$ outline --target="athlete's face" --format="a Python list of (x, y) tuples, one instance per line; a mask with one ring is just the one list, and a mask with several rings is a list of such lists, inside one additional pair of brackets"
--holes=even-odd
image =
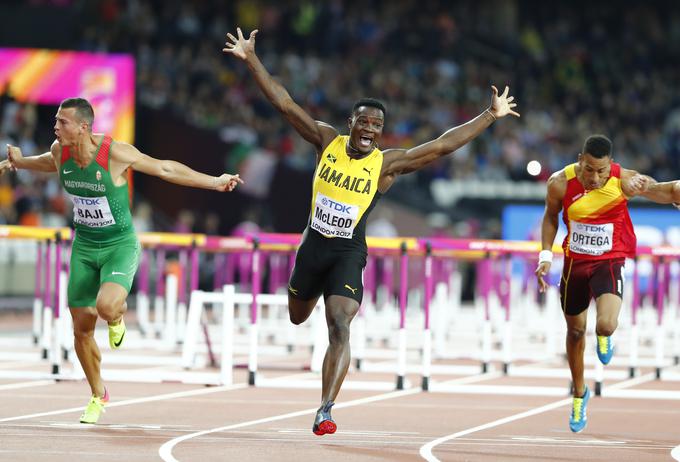
[(78, 144), (81, 138), (89, 133), (89, 127), (87, 122), (80, 120), (76, 112), (76, 108), (65, 108), (59, 107), (58, 111), (55, 117), (54, 134), (61, 145), (68, 146)]
[(581, 153), (578, 157), (578, 163), (580, 167), (580, 172), (579, 179), (582, 184), (587, 190), (591, 190), (601, 188), (609, 178), (611, 170), (611, 157), (607, 156), (602, 158), (596, 158), (587, 153)]
[(377, 146), (382, 135), (384, 123), (384, 113), (379, 109), (374, 107), (360, 106), (348, 120), (350, 132), (350, 142), (351, 146), (362, 154), (369, 154)]

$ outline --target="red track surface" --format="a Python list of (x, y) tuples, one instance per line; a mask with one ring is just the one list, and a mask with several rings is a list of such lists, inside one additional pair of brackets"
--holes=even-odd
[[(393, 374), (351, 373), (332, 413), (339, 428), (334, 435), (315, 436), (311, 429), (320, 394), (320, 387), (248, 387), (245, 369), (236, 369), (233, 387), (209, 387), (172, 383), (147, 384), (123, 382), (108, 382), (111, 400), (98, 425), (80, 425), (77, 420), (90, 395), (85, 381), (52, 381), (0, 380), (0, 462), (53, 461), (141, 462), (168, 460), (209, 462), (216, 461), (421, 461), (420, 448), (447, 435), (458, 435), (433, 446), (432, 453), (440, 461), (672, 461), (671, 450), (680, 444), (680, 399), (592, 398), (588, 408), (589, 424), (581, 434), (572, 434), (568, 427), (569, 405), (566, 379), (507, 377), (496, 374), (475, 377), (447, 376), (433, 377), (432, 385), (469, 383), (467, 393), (422, 392), (418, 389), (402, 391), (357, 391), (348, 386), (358, 381), (395, 383)], [(564, 396), (543, 396), (477, 393), (484, 384), (512, 387), (564, 387)], [(622, 389), (679, 391), (680, 381), (656, 381), (646, 370), (641, 381), (619, 383)], [(258, 376), (269, 379), (285, 377), (306, 383), (319, 378), (316, 373), (263, 369)], [(19, 361), (0, 361), (0, 371), (48, 371), (49, 365), (24, 364)], [(2, 320), (3, 331), (10, 333), (25, 326), (5, 316)], [(285, 366), (287, 360), (261, 357), (261, 364)], [(420, 376), (407, 377), (411, 384), (420, 384)], [(103, 346), (104, 361), (113, 353)], [(609, 379), (604, 390), (617, 383)], [(564, 367), (564, 363), (541, 366)], [(563, 406), (545, 406), (563, 401)]]
[[(318, 437), (312, 434), (311, 427), (320, 392), (313, 389), (257, 388), (245, 386), (245, 374), (237, 373), (237, 387), (231, 390), (169, 383), (154, 384), (108, 383), (113, 400), (97, 426), (77, 424), (80, 411), (88, 399), (88, 388), (84, 382), (64, 382), (12, 388), (5, 386), (19, 381), (0, 381), (0, 461), (147, 461), (162, 460), (158, 448), (174, 438), (223, 427), (234, 427), (191, 437), (176, 444), (170, 452), (178, 461), (305, 461), (312, 460), (391, 461), (423, 460), (418, 453), (422, 446), (436, 439), (560, 401), (564, 397), (543, 397), (411, 392), (400, 393), (343, 390), (332, 415), (338, 424), (337, 434)], [(583, 433), (576, 435), (568, 430), (568, 405), (468, 434), (435, 446), (432, 453), (441, 461), (567, 460), (600, 461), (648, 461), (671, 460), (670, 451), (680, 443), (680, 400), (625, 399), (593, 397), (589, 407), (589, 425)], [(489, 378), (478, 384), (519, 384), (518, 378)], [(668, 383), (646, 382), (640, 388), (668, 388)], [(191, 390), (197, 391), (193, 396), (163, 396)], [(132, 402), (135, 398), (159, 398), (159, 401)], [(357, 399), (375, 397), (373, 402), (351, 403)], [(347, 378), (366, 380), (366, 372)], [(536, 386), (539, 379), (526, 379), (526, 385)], [(295, 412), (302, 415), (280, 418), (276, 417)]]

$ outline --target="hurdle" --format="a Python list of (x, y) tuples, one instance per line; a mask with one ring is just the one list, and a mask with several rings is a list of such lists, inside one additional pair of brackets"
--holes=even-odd
[[(368, 324), (353, 331), (353, 340), (367, 347), (360, 353), (361, 364), (357, 371), (395, 373), (396, 381), (390, 385), (399, 389), (406, 387), (406, 374), (415, 371), (421, 374), (421, 388), (433, 390), (438, 386), (432, 378), (438, 374), (494, 372), (494, 362), (501, 362), (503, 374), (511, 376), (564, 377), (565, 371), (514, 365), (518, 359), (525, 359), (511, 346), (522, 334), (515, 324), (518, 317), (512, 314), (519, 297), (519, 287), (511, 278), (509, 267), (513, 258), (533, 260), (538, 250), (538, 242), (396, 238), (388, 241), (369, 242), (371, 255), (400, 258), (398, 310), (390, 313), (389, 323), (383, 318), (371, 320), (368, 310), (360, 319)], [(278, 355), (290, 353), (294, 347), (293, 328), (276, 310), (287, 303), (285, 293), (276, 301), (265, 298), (274, 294), (259, 294), (266, 255), (290, 254), (299, 241), (299, 236), (261, 233), (252, 239), (181, 235), (153, 236), (159, 233), (144, 233), (139, 240), (147, 239), (138, 279), (139, 289), (147, 298), (147, 324), (154, 327), (158, 321), (160, 338), (147, 339), (140, 344), (169, 352), (171, 356), (147, 358), (117, 353), (106, 357), (107, 364), (142, 364), (196, 368), (198, 364), (195, 351), (192, 363), (185, 362), (184, 349), (188, 344), (198, 345), (202, 326), (209, 357), (212, 351), (209, 331), (200, 314), (190, 320), (194, 293), (197, 286), (199, 252), (251, 252), (252, 291), (246, 299), (235, 292), (233, 304), (249, 304), (247, 324), (248, 382), (255, 386), (267, 382), (256, 374), (263, 366), (256, 352), (271, 351)], [(642, 366), (653, 366), (658, 379), (675, 380), (674, 371), (667, 371), (669, 363), (677, 360), (677, 331), (672, 326), (676, 321), (677, 301), (668, 294), (677, 278), (670, 273), (669, 264), (680, 258), (680, 248), (639, 248), (640, 259), (656, 262), (659, 279), (654, 289), (655, 326), (639, 326), (641, 299), (639, 276), (634, 276), (630, 313), (630, 327), (624, 321), (617, 335), (630, 335), (629, 376)], [(437, 349), (448, 350), (447, 329), (461, 321), (448, 312), (457, 302), (448, 301), (444, 286), (437, 293), (434, 265), (441, 262), (450, 265), (463, 260), (473, 261), (479, 267), (477, 299), (480, 309), (471, 313), (483, 317), (478, 324), (469, 324), (484, 347), (473, 352), (481, 367), (435, 364), (434, 359), (470, 357), (453, 350), (437, 353)], [(52, 371), (58, 371), (59, 378), (69, 378), (55, 359), (60, 357), (56, 345), (64, 344), (65, 335), (55, 342), (57, 321), (65, 321), (65, 277), (63, 253), (65, 237), (59, 245), (53, 229), (40, 234), (32, 234), (27, 238), (39, 241), (39, 250), (33, 310), (41, 306), (40, 350)], [(311, 335), (302, 340), (312, 347), (311, 370), (319, 371), (323, 348), (315, 335), (324, 333), (318, 306), (312, 320)], [(393, 322), (399, 327), (391, 332), (397, 343), (384, 349), (371, 348), (367, 340), (374, 327), (383, 328)], [(150, 320), (149, 272), (154, 264), (157, 268), (157, 295), (164, 310)], [(172, 282), (169, 276), (163, 277), (164, 262), (169, 252), (179, 252), (182, 277)], [(596, 368), (585, 370), (589, 380), (595, 374), (596, 388), (602, 388), (603, 379), (621, 377), (625, 371), (608, 369), (600, 376)], [(554, 357), (554, 325), (545, 325), (548, 346), (529, 359)], [(284, 333), (286, 341), (265, 344), (257, 339), (267, 327)], [(189, 309), (185, 323), (176, 307), (182, 297), (180, 288), (188, 279)], [(544, 310), (547, 316), (555, 316), (559, 304), (555, 289), (546, 293)], [(408, 267), (412, 262), (425, 264), (423, 281), (416, 275), (417, 282), (409, 281)], [(641, 337), (651, 332), (654, 336), (653, 356), (638, 348)], [(422, 303), (412, 296), (409, 301), (409, 283), (422, 285)], [(261, 306), (270, 303), (271, 326), (264, 322)], [(179, 381), (196, 380), (182, 373), (196, 371), (184, 369), (173, 376)], [(408, 362), (408, 353), (419, 351), (419, 364)], [(449, 287), (448, 298), (459, 296), (460, 290)], [(394, 360), (389, 364), (370, 362), (375, 358)], [(235, 333), (232, 337), (232, 356), (238, 347)], [(30, 336), (34, 342), (36, 322), (34, 318)], [(193, 339), (188, 343), (189, 326), (195, 330)], [(180, 330), (187, 328), (180, 350)], [(223, 379), (210, 376), (210, 383), (221, 383)], [(598, 364), (588, 355), (586, 365)], [(374, 306), (367, 302), (363, 309), (374, 310)], [(207, 364), (223, 364), (214, 358)], [(103, 370), (103, 376), (110, 377), (112, 372)], [(443, 311), (449, 318), (436, 317)], [(454, 272), (448, 280), (461, 276)], [(673, 346), (667, 343), (673, 334)], [(52, 378), (55, 372), (45, 372)]]
[(408, 287), (408, 248), (406, 243), (402, 243), (400, 247), (401, 251), (400, 266), (400, 280), (399, 303), (399, 323), (397, 373), (396, 390), (404, 390), (406, 370), (406, 333), (405, 329)]
[(36, 346), (39, 342), (42, 329), (41, 322), (41, 317), (43, 306), (43, 301), (41, 296), (43, 257), (43, 245), (41, 241), (37, 241), (37, 257), (35, 277), (34, 299), (32, 307), (33, 319), (32, 327), (33, 337), (33, 342)]
[[(186, 328), (186, 335), (182, 350), (181, 364), (184, 369), (188, 370), (204, 364), (197, 361), (199, 331), (202, 314), (206, 303), (222, 304), (221, 352), (220, 365), (222, 376), (227, 376), (227, 370), (231, 371), (234, 366), (233, 356), (236, 351), (234, 343), (235, 338), (234, 329), (234, 306), (239, 303), (251, 305), (251, 321), (246, 340), (248, 359), (248, 383), (252, 386), (258, 385), (258, 354), (260, 349), (257, 311), (262, 305), (275, 305), (286, 306), (288, 302), (287, 295), (278, 294), (246, 293), (236, 293), (233, 285), (225, 285), (223, 293), (215, 292), (193, 291), (191, 295)], [(323, 301), (321, 298), (318, 304), (315, 318), (322, 319)], [(322, 346), (314, 345), (315, 351), (323, 350)], [(287, 346), (280, 351), (287, 352)]]
[(151, 335), (153, 331), (153, 327), (151, 324), (149, 313), (150, 306), (149, 289), (149, 280), (150, 258), (151, 250), (147, 248), (143, 248), (137, 279), (136, 307), (137, 319), (142, 336), (146, 337)]
[[(44, 228), (3, 225), (0, 228), (0, 238), (12, 240), (36, 240), (37, 251), (34, 296), (31, 310), (33, 315), (31, 331), (31, 343), (39, 347), (39, 353), (35, 356), (31, 353), (22, 356), (27, 360), (39, 362), (47, 360), (51, 371), (48, 375), (54, 378), (60, 376), (60, 363), (63, 356), (62, 347), (64, 343), (63, 326), (63, 313), (65, 305), (66, 279), (62, 257), (64, 241), (71, 239), (71, 230), (67, 228)], [(22, 374), (9, 374), (20, 378)], [(15, 352), (11, 355), (15, 357), (19, 354)]]

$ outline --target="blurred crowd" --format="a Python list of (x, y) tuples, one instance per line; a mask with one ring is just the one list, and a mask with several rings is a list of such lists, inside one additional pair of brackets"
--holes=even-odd
[[(551, 173), (574, 161), (587, 134), (604, 133), (614, 141), (614, 160), (662, 180), (680, 177), (680, 72), (680, 4), (629, 2), (461, 2), (400, 0), (258, 1), (105, 0), (98, 2), (62, 2), (69, 8), (80, 8), (85, 26), (74, 48), (85, 51), (132, 52), (137, 59), (137, 104), (177, 114), (190, 124), (217, 131), (232, 148), (230, 155), (235, 165), (247, 156), (267, 156), (300, 169), (314, 168), (310, 145), (301, 140), (262, 96), (242, 62), (221, 52), (227, 34), (240, 26), (245, 34), (259, 28), (256, 49), (264, 64), (315, 119), (327, 121), (343, 131), (354, 100), (364, 96), (381, 98), (387, 107), (384, 147), (407, 147), (437, 137), (447, 129), (471, 119), (489, 105), (491, 84), (510, 87), (523, 118), (499, 122), (474, 142), (416, 174), (418, 186), (425, 189), (432, 179), (476, 178), (482, 181), (523, 180), (544, 181)], [(7, 178), (0, 179), (0, 220), (26, 223), (33, 203), (52, 221), (63, 214), (64, 202), (53, 179), (20, 176), (11, 186)], [(20, 144), (27, 155), (46, 149), (33, 141), (35, 109), (8, 100), (3, 103), (0, 138)], [(526, 165), (536, 159), (544, 166), (538, 177), (528, 176)]]

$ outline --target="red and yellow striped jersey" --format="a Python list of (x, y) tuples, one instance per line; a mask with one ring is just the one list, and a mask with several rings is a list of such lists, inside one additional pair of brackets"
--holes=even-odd
[(587, 191), (576, 176), (576, 163), (564, 168), (567, 179), (567, 187), (563, 202), (563, 219), (568, 231), (563, 243), (564, 255), (574, 259), (597, 260), (635, 256), (636, 238), (627, 207), (627, 200), (621, 188), (621, 165), (612, 162), (610, 177), (601, 188)]

